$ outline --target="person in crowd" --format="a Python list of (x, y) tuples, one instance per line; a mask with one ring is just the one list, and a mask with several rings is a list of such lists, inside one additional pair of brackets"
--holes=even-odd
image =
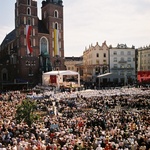
[[(55, 94), (50, 91), (49, 96), (44, 97), (44, 93), (48, 94), (48, 91), (42, 93), (43, 97), (42, 99), (34, 98), (38, 105), (39, 106), (45, 106), (43, 111), (47, 111), (47, 114), (43, 116), (41, 120), (32, 124), (31, 128), (24, 122), (17, 124), (15, 120), (15, 114), (17, 106), (26, 98), (25, 94), (20, 93), (20, 91), (11, 92), (7, 92), (0, 95), (0, 150), (6, 149), (19, 150), (150, 150), (150, 100), (149, 91), (142, 91), (141, 89), (131, 88), (121, 88), (123, 89), (99, 90), (93, 90), (69, 92), (63, 92)], [(38, 106), (37, 111), (41, 108)]]

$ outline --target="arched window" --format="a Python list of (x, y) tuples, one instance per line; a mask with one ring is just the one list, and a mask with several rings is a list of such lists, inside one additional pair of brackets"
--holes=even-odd
[(41, 54), (43, 55), (47, 55), (49, 53), (48, 50), (48, 40), (44, 37), (40, 39), (42, 40), (40, 42), (41, 50)]
[(56, 9), (54, 12), (54, 17), (58, 18), (58, 11)]
[(55, 23), (55, 29), (58, 29), (58, 23)]
[(28, 6), (27, 11), (27, 15), (31, 15), (31, 10)]

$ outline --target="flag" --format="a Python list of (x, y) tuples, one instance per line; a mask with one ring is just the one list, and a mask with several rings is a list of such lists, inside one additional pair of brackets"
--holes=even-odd
[(32, 28), (30, 25), (26, 25), (26, 36), (27, 50), (27, 54), (31, 54), (33, 50), (32, 51), (31, 45), (30, 36)]
[(50, 83), (57, 83), (57, 80), (56, 75), (50, 75)]
[(54, 30), (54, 53), (55, 57), (57, 55), (59, 55), (59, 30), (55, 29)]

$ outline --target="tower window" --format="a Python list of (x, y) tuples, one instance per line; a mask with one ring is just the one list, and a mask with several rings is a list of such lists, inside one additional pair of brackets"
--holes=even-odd
[(31, 25), (31, 19), (29, 17), (27, 23), (29, 25)]
[(35, 19), (33, 17), (32, 21), (32, 25), (35, 25)]
[(26, 24), (26, 17), (24, 17), (24, 24)]
[(27, 14), (30, 15), (31, 15), (31, 9), (29, 8), (27, 8)]
[(27, 5), (31, 5), (31, 0), (27, 0)]
[(55, 29), (58, 29), (58, 25), (59, 24), (55, 23)]
[(58, 11), (56, 9), (54, 12), (54, 17), (58, 18)]

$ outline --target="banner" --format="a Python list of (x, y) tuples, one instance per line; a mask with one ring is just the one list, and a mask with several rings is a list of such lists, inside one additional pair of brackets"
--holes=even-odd
[(50, 75), (50, 83), (53, 83), (51, 84), (56, 83), (57, 83), (57, 80), (56, 75)]
[(138, 71), (137, 78), (138, 82), (150, 82), (150, 71)]
[(26, 36), (27, 50), (27, 54), (31, 54), (33, 50), (32, 50), (31, 46), (31, 42), (30, 38), (32, 27), (30, 25), (26, 25)]
[(55, 29), (54, 30), (54, 56), (59, 55), (59, 30)]

